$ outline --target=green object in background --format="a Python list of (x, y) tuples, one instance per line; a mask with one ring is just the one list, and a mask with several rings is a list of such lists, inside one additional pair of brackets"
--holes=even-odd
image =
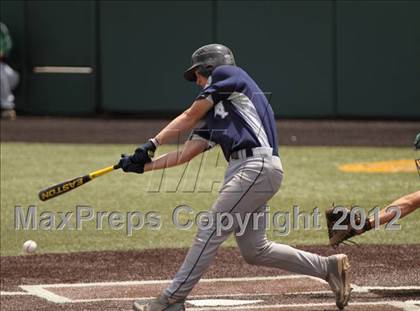
[(95, 24), (96, 14), (94, 1), (68, 0), (53, 1), (45, 0), (27, 1), (27, 25), (30, 35), (27, 39), (30, 56), (30, 63), (34, 66), (93, 66), (95, 62), (95, 50), (96, 45), (95, 34)]
[(331, 39), (331, 33), (333, 17), (332, 2), (328, 1), (218, 1), (217, 10), (217, 37), (220, 42), (225, 44), (233, 50), (238, 65), (243, 67), (255, 80), (263, 92), (266, 92), (275, 113), (278, 117), (325, 117), (334, 115), (333, 80), (333, 43)]
[(16, 108), (18, 115), (27, 104), (26, 96), (27, 80), (26, 82), (27, 71), (26, 52), (24, 48), (26, 44), (25, 25), (25, 0), (2, 0), (0, 3), (0, 21), (7, 25), (13, 41), (13, 48), (7, 59), (9, 65), (14, 69), (20, 73), (20, 80), (18, 88), (14, 90)]
[(212, 1), (102, 1), (100, 11), (100, 18), (101, 28), (100, 45), (102, 64), (101, 76), (102, 86), (102, 107), (105, 112), (146, 112), (158, 114), (180, 112), (189, 107), (200, 90), (194, 83), (190, 83), (184, 80), (183, 73), (190, 65), (192, 52), (199, 47), (212, 41)]
[(12, 48), (12, 40), (9, 33), (7, 26), (3, 23), (0, 22), (0, 57), (2, 58), (7, 56), (10, 52)]
[(414, 141), (414, 147), (416, 150), (420, 149), (420, 133), (418, 133), (415, 138)]
[(420, 118), (420, 100), (419, 73), (420, 63), (419, 50), (420, 26), (420, 3), (416, 1), (337, 1), (337, 63), (338, 77), (337, 83), (338, 99), (337, 116), (354, 117)]
[(35, 73), (31, 67), (29, 82), (28, 101), (25, 112), (37, 115), (87, 115), (95, 113), (97, 99), (96, 94), (96, 82), (95, 78), (96, 72), (95, 5), (94, 1), (70, 1), (28, 1), (27, 21), (31, 34), (28, 39), (28, 47), (31, 53), (30, 60), (33, 67), (46, 66), (82, 67), (91, 69), (91, 73), (85, 74), (63, 73)]
[[(118, 159), (121, 152), (133, 150), (135, 145), (44, 144), (24, 143), (1, 143), (1, 256), (20, 255), (23, 242), (29, 239), (35, 240), (39, 246), (38, 251), (42, 253), (105, 250), (119, 250), (190, 246), (195, 234), (196, 226), (191, 230), (178, 230), (171, 223), (172, 210), (178, 205), (187, 204), (196, 212), (208, 210), (218, 195), (218, 187), (221, 183), (226, 166), (224, 161), (220, 162), (221, 149), (215, 148), (203, 154), (204, 158), (195, 158), (189, 165), (168, 169), (162, 176), (162, 171), (150, 172), (143, 175), (115, 172), (68, 193), (45, 202), (39, 201), (37, 195), (42, 188), (114, 162)], [(281, 152), (285, 175), (282, 187), (270, 202), (270, 212), (292, 212), (293, 206), (298, 204), (300, 211), (311, 213), (315, 207), (319, 208), (321, 229), (300, 230), (291, 230), (290, 235), (281, 235), (273, 227), (268, 231), (269, 238), (281, 243), (296, 245), (326, 245), (328, 241), (323, 211), (333, 203), (346, 206), (357, 205), (367, 210), (376, 206), (383, 207), (403, 195), (418, 190), (418, 178), (416, 173), (383, 173), (379, 174), (345, 173), (338, 170), (338, 166), (345, 163), (393, 160), (411, 158), (413, 152), (410, 148), (306, 147), (282, 147)], [(145, 214), (153, 210), (161, 215), (162, 229), (152, 230), (146, 226), (129, 237), (125, 227), (115, 231), (104, 221), (102, 230), (95, 230), (95, 223), (85, 222), (80, 230), (15, 230), (14, 214), (16, 205), (26, 209), (31, 205), (37, 206), (39, 213), (49, 211), (57, 213), (75, 211), (77, 206), (85, 206), (93, 208), (95, 212), (104, 211), (118, 211), (124, 213), (137, 210)], [(414, 213), (399, 221), (403, 229), (399, 231), (373, 231), (356, 238), (357, 243), (396, 244), (417, 243), (420, 232), (420, 213)], [(177, 146), (163, 146), (158, 149), (159, 155), (173, 149)], [(223, 245), (230, 246), (235, 245), (235, 240), (230, 239)], [(21, 166), (29, 157), (32, 165)]]
[[(15, 68), (22, 74), (22, 83), (16, 94), (18, 112), (57, 115), (88, 115), (99, 111), (160, 116), (179, 113), (191, 104), (199, 90), (195, 85), (184, 81), (181, 75), (189, 65), (191, 53), (200, 46), (216, 41), (231, 47), (239, 65), (249, 72), (268, 96), (278, 117), (299, 118), (401, 118), (418, 119), (420, 115), (418, 77), (419, 60), (417, 44), (420, 33), (420, 4), (415, 1), (215, 1), (42, 1), (2, 0), (0, 4), (1, 20), (6, 23), (13, 36), (15, 47), (11, 56), (12, 62), (21, 65)], [(39, 65), (88, 66), (93, 68), (93, 74), (78, 78), (92, 80), (79, 82), (89, 86), (89, 92), (75, 99), (63, 91), (71, 80), (53, 82), (54, 77), (40, 81), (32, 77), (33, 67)], [(46, 91), (56, 93), (47, 97), (38, 96)]]
[(50, 74), (32, 74), (29, 81), (30, 87), (30, 104), (26, 108), (25, 112), (35, 115), (41, 115), (45, 114), (52, 115), (58, 115), (75, 116), (94, 113), (96, 100), (95, 95), (95, 78), (90, 74)]

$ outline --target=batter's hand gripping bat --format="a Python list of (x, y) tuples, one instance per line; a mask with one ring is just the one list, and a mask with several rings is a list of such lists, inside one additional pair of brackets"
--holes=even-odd
[(58, 196), (62, 194), (70, 191), (78, 187), (83, 185), (97, 177), (98, 177), (120, 168), (119, 164), (110, 166), (90, 173), (86, 175), (82, 176), (69, 180), (60, 183), (47, 188), (40, 191), (38, 195), (40, 200), (45, 201)]

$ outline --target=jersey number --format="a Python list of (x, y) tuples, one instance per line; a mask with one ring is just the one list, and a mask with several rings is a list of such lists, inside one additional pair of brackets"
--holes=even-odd
[(228, 112), (226, 112), (222, 102), (220, 102), (216, 104), (214, 110), (214, 116), (216, 117), (218, 114), (223, 120), (228, 114)]

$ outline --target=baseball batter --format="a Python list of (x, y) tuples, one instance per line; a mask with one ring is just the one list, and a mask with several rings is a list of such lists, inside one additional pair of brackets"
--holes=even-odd
[[(248, 74), (235, 64), (234, 56), (229, 48), (219, 44), (210, 44), (200, 48), (192, 54), (192, 65), (183, 76), (189, 81), (195, 81), (202, 89), (191, 106), (171, 122), (158, 134), (136, 150), (132, 156), (123, 156), (119, 163), (125, 172), (142, 173), (146, 171), (167, 168), (182, 164), (216, 145), (220, 145), (226, 159), (229, 163), (219, 195), (210, 210), (214, 219), (212, 228), (198, 230), (196, 237), (182, 265), (168, 288), (157, 298), (151, 302), (135, 301), (133, 306), (134, 310), (158, 311), (163, 310), (185, 310), (185, 299), (210, 265), (219, 247), (233, 232), (242, 255), (249, 264), (273, 267), (320, 278), (326, 280), (335, 294), (337, 306), (341, 309), (347, 304), (350, 297), (350, 289), (348, 271), (350, 266), (346, 255), (340, 254), (328, 257), (324, 257), (270, 241), (265, 237), (266, 217), (255, 217), (255, 224), (251, 220), (242, 235), (238, 234), (238, 222), (226, 230), (216, 231), (217, 219), (225, 226), (229, 220), (226, 215), (239, 215), (241, 220), (251, 215), (264, 213), (268, 200), (274, 196), (279, 189), (283, 178), (283, 170), (278, 151), (276, 124), (273, 111), (262, 91)], [(152, 161), (153, 155), (157, 147), (177, 137), (178, 133), (193, 130), (182, 150), (168, 153)]]

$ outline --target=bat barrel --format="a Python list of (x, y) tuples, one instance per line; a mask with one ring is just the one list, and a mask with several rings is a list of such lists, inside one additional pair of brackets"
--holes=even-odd
[(62, 194), (70, 191), (90, 181), (95, 178), (103, 175), (112, 171), (121, 168), (117, 163), (116, 165), (110, 166), (93, 172), (87, 175), (78, 177), (55, 185), (42, 190), (38, 194), (38, 196), (41, 201), (45, 201), (58, 196)]
[(40, 191), (38, 195), (41, 201), (45, 201), (58, 196), (62, 194), (72, 190), (90, 181), (91, 179), (90, 175), (86, 175), (84, 176), (79, 177), (60, 183), (55, 185), (47, 188)]

